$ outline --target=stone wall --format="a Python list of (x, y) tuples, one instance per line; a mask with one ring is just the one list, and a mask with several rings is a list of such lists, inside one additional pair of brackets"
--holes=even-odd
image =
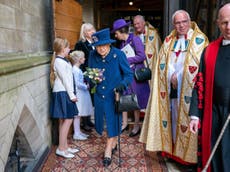
[[(8, 66), (9, 62), (1, 62), (0, 74), (3, 70), (9, 72), (0, 76), (0, 107), (1, 111), (0, 116), (0, 171), (4, 171), (5, 166), (7, 162), (8, 157), (16, 130), (20, 130), (23, 136), (25, 141), (19, 143), (18, 147), (21, 152), (31, 152), (26, 158), (30, 157), (31, 161), (29, 169), (26, 171), (30, 171), (37, 163), (47, 147), (50, 147), (51, 143), (51, 124), (49, 118), (49, 103), (50, 93), (48, 77), (49, 75), (49, 56), (45, 57), (35, 57), (28, 59), (24, 59), (16, 60), (15, 65), (24, 66), (23, 68), (15, 70), (9, 70)], [(32, 66), (31, 68), (24, 67), (27, 66), (22, 64), (23, 62)]]
[(89, 0), (83, 0), (82, 3), (82, 14), (83, 22), (87, 23), (91, 23), (92, 24), (95, 26), (96, 26), (95, 24), (94, 17), (95, 17), (94, 15), (95, 1)]
[(34, 52), (51, 50), (51, 44), (50, 37), (51, 29), (52, 15), (51, 0), (1, 0), (0, 3), (0, 53), (19, 52)]
[(52, 49), (53, 29), (52, 0), (1, 0), (0, 5), (0, 89), (0, 172), (4, 171), (9, 161), (8, 156), (14, 148), (15, 137), (20, 137), (18, 147), (21, 161), (30, 161), (24, 167), (22, 171), (32, 171), (46, 151), (51, 145), (51, 125), (49, 117), (49, 103), (50, 99), (49, 74), (50, 52)]

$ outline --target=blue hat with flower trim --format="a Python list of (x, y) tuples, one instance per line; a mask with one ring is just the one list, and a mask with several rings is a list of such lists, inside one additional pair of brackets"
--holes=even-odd
[(110, 29), (108, 28), (101, 30), (97, 32), (92, 35), (92, 39), (93, 43), (89, 44), (89, 46), (96, 46), (108, 44), (115, 42), (116, 42), (116, 41), (110, 38)]

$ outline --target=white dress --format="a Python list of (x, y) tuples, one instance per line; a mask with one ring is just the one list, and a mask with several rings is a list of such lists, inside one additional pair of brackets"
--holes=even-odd
[(73, 73), (75, 85), (77, 94), (76, 93), (78, 101), (76, 103), (78, 108), (79, 114), (77, 115), (82, 116), (89, 116), (94, 114), (94, 110), (93, 107), (92, 102), (89, 91), (87, 86), (84, 82), (84, 78), (83, 73), (79, 67), (73, 66)]
[[(168, 79), (169, 77), (168, 84), (168, 89), (170, 94), (171, 86), (171, 78), (174, 73), (176, 73), (177, 77), (178, 84), (177, 89), (177, 97), (179, 98), (175, 98), (171, 99), (171, 107), (172, 131), (172, 136), (174, 144), (176, 141), (177, 123), (178, 116), (178, 112), (179, 104), (180, 100), (179, 100), (181, 92), (183, 76), (183, 73), (185, 65), (184, 64), (187, 52), (187, 48), (185, 43), (185, 39), (184, 36), (180, 36), (177, 41), (173, 54), (172, 52), (169, 60)], [(180, 52), (177, 57), (176, 55), (176, 51), (177, 53), (180, 49)]]

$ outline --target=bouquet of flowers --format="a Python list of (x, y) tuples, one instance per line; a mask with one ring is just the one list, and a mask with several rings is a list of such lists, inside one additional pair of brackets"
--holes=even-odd
[(91, 92), (93, 95), (96, 91), (96, 87), (98, 83), (102, 82), (102, 81), (104, 78), (103, 74), (104, 70), (105, 69), (93, 68), (86, 68), (86, 72), (85, 70), (84, 75), (88, 77), (91, 81), (93, 84), (94, 82), (94, 86), (91, 90)]

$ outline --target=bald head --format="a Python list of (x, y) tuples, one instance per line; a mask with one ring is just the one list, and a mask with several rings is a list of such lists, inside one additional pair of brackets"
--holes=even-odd
[(224, 5), (219, 9), (218, 16), (217, 20), (218, 18), (218, 20), (222, 18), (223, 16), (224, 14), (225, 16), (226, 11), (229, 11), (230, 9), (230, 3), (228, 3)]
[(217, 21), (218, 26), (224, 38), (230, 40), (230, 3), (228, 3), (226, 4), (222, 7), (219, 9)]

